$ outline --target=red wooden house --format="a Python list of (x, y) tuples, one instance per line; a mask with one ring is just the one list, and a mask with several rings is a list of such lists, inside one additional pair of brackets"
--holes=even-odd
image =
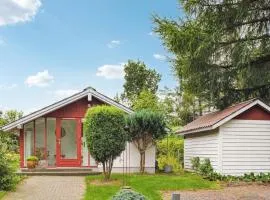
[[(48, 168), (71, 167), (98, 167), (98, 165), (92, 157), (90, 152), (88, 150), (83, 133), (83, 123), (85, 114), (88, 108), (96, 105), (105, 104), (114, 106), (122, 110), (127, 113), (132, 113), (132, 110), (125, 106), (116, 102), (108, 97), (98, 92), (94, 88), (89, 87), (80, 92), (28, 115), (1, 128), (4, 131), (8, 131), (16, 129), (19, 131), (20, 157), (20, 167), (25, 169), (27, 157), (34, 155), (38, 156), (46, 164), (42, 167)], [(137, 171), (139, 167), (138, 153), (132, 143), (127, 145), (127, 146), (130, 152), (131, 150), (130, 164), (133, 171)], [(153, 173), (155, 164), (155, 149), (153, 149), (148, 152), (146, 164), (148, 163), (147, 170)], [(120, 171), (122, 166), (121, 161), (121, 157), (115, 160), (114, 171)]]

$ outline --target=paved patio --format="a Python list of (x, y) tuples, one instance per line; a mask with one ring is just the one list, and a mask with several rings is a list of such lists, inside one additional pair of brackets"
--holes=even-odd
[(85, 184), (84, 177), (66, 176), (34, 176), (26, 178), (21, 184), (19, 184), (15, 192), (12, 192), (5, 196), (4, 200), (61, 200), (78, 200), (82, 199), (85, 189)]

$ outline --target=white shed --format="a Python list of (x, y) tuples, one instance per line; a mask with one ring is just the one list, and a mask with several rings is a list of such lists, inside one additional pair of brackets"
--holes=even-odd
[(190, 170), (192, 166), (191, 161), (192, 157), (209, 158), (215, 171), (225, 175), (241, 175), (252, 172), (256, 173), (263, 172), (270, 172), (270, 107), (258, 99), (252, 99), (229, 107), (221, 111), (214, 112), (203, 116), (188, 124), (182, 129), (178, 131), (179, 134), (184, 135), (184, 168)]

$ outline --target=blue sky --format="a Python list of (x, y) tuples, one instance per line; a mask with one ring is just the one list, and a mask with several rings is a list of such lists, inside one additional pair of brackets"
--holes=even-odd
[(164, 59), (167, 54), (158, 37), (151, 33), (153, 26), (151, 18), (152, 14), (174, 18), (178, 17), (182, 14), (179, 8), (178, 0), (142, 0), (136, 1), (116, 0), (0, 0), (0, 110), (15, 109), (28, 113), (49, 104), (88, 86), (92, 86), (104, 94), (112, 97), (121, 92), (123, 83), (123, 64), (129, 59), (139, 59), (162, 74), (161, 89), (165, 86), (172, 87), (176, 85), (169, 63)]

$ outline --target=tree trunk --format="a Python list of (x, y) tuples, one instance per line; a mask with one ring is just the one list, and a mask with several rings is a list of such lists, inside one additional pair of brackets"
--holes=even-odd
[(144, 173), (145, 171), (145, 150), (141, 151), (140, 152), (140, 173)]
[(106, 172), (106, 166), (105, 162), (102, 163), (103, 169), (104, 180), (106, 180), (107, 177)]

